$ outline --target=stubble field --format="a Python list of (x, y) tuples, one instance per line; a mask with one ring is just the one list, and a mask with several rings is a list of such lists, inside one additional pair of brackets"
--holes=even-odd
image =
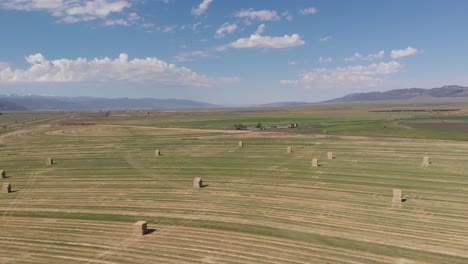
[[(453, 131), (456, 142), (439, 127), (412, 127), (402, 119), (463, 119), (465, 112), (459, 111), (450, 116), (419, 113), (369, 113), (367, 108), (337, 109), (296, 109), (243, 112), (216, 111), (186, 112), (161, 112), (146, 116), (141, 113), (114, 113), (107, 118), (91, 113), (76, 114), (59, 125), (37, 126), (1, 136), (0, 149), (1, 169), (6, 171), (8, 177), (0, 181), (12, 183), (13, 193), (0, 193), (0, 263), (376, 263), (468, 263), (468, 142), (461, 131)], [(234, 130), (225, 128), (238, 123), (249, 125), (261, 122), (265, 125), (284, 124), (288, 120), (304, 125), (304, 129)], [(146, 220), (151, 231), (141, 237), (132, 236), (133, 222)], [(392, 205), (392, 190), (401, 188), (406, 199), (401, 208)], [(207, 186), (201, 189), (192, 189), (193, 177), (201, 177)], [(429, 155), (432, 162), (428, 167), (421, 167), (423, 155)], [(45, 165), (46, 157), (54, 157), (55, 165)], [(320, 167), (311, 167), (312, 158), (319, 158)], [(327, 151), (332, 151), (336, 159), (326, 160)], [(154, 157), (155, 149), (161, 150), (162, 156)], [(285, 151), (289, 145), (293, 148), (292, 154)], [(239, 141), (245, 142), (243, 147), (238, 146)]]

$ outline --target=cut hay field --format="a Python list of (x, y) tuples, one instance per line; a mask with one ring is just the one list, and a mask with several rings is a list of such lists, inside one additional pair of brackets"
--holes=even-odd
[[(399, 263), (468, 263), (468, 141), (449, 140), (450, 135), (421, 130), (397, 123), (390, 129), (417, 132), (388, 134), (382, 126), (376, 131), (360, 131), (354, 126), (368, 120), (374, 122), (393, 122), (397, 119), (441, 118), (432, 114), (416, 113), (369, 113), (367, 108), (349, 110), (324, 108), (320, 109), (293, 108), (278, 110), (239, 113), (235, 111), (155, 112), (148, 117), (140, 113), (114, 113), (108, 118), (87, 113), (80, 114), (57, 125), (32, 127), (16, 133), (0, 135), (0, 169), (6, 171), (7, 177), (0, 182), (11, 182), (13, 193), (0, 193), (0, 263)], [(242, 131), (225, 129), (229, 123), (286, 122), (295, 117), (310, 125), (302, 130)], [(148, 221), (149, 233), (141, 237), (132, 236), (133, 223), (140, 220)], [(392, 205), (392, 189), (401, 189), (406, 200), (399, 209)], [(313, 120), (320, 120), (316, 126), (343, 127), (329, 133), (315, 133)], [(201, 177), (206, 187), (193, 190), (193, 177)], [(420, 166), (424, 155), (430, 156), (432, 163), (427, 167)], [(319, 158), (320, 167), (311, 167), (312, 158)], [(326, 160), (327, 151), (333, 151), (336, 159)], [(46, 157), (53, 157), (55, 164), (46, 166)], [(155, 158), (154, 150), (160, 150), (162, 155)], [(287, 146), (293, 147), (293, 153), (287, 153)], [(461, 117), (464, 111), (450, 114)], [(243, 147), (238, 146), (239, 141), (245, 142)]]

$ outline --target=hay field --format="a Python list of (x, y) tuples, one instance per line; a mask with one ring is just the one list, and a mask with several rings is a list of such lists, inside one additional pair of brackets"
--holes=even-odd
[[(0, 151), (1, 169), (6, 171), (8, 178), (0, 180), (11, 183), (14, 192), (0, 195), (0, 263), (354, 263), (468, 263), (468, 141), (374, 137), (359, 135), (321, 135), (283, 131), (244, 131), (167, 127), (155, 127), (156, 117), (148, 119), (130, 116), (125, 119), (81, 118), (89, 125), (43, 126), (4, 136)], [(132, 237), (133, 223), (140, 220), (148, 221), (149, 233), (142, 237)], [(401, 189), (406, 200), (400, 209), (392, 206), (392, 189)], [(206, 187), (193, 190), (193, 177), (201, 177)], [(172, 123), (181, 113), (166, 113), (163, 117)], [(432, 165), (421, 167), (423, 155), (431, 156)], [(320, 167), (311, 167), (312, 158), (319, 158)], [(55, 165), (46, 166), (46, 157), (53, 157)], [(336, 158), (327, 161), (327, 151), (332, 151)], [(155, 149), (161, 150), (161, 157), (154, 156)], [(293, 147), (293, 153), (287, 153), (287, 146)], [(243, 140), (243, 148), (237, 145)]]

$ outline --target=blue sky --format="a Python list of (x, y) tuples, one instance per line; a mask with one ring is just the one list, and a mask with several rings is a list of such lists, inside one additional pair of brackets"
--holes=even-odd
[(220, 104), (238, 105), (284, 101), (298, 101), (317, 102), (352, 93), (416, 87), (429, 88), (452, 84), (468, 85), (468, 15), (468, 0), (432, 1), (428, 0), (392, 1), (359, 0), (353, 1), (326, 0), (322, 1), (236, 0), (24, 0), (0, 0), (0, 94), (40, 94), (68, 96), (181, 98)]

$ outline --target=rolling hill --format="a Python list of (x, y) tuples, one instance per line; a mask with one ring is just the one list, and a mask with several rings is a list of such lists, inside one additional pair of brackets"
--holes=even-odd
[(343, 97), (338, 98), (326, 101), (324, 102), (331, 103), (351, 102), (366, 101), (372, 101), (395, 100), (399, 100), (410, 99), (418, 97), (431, 97), (435, 98), (448, 97), (468, 97), (468, 87), (466, 87), (455, 85), (448, 86), (444, 86), (439, 88), (425, 89), (420, 88), (398, 89), (382, 92), (355, 93), (347, 95)]
[(20, 111), (27, 110), (27, 108), (23, 106), (19, 105), (9, 101), (0, 99), (0, 111)]
[[(202, 108), (212, 108), (217, 106), (211, 104), (189, 100), (171, 99), (160, 99), (144, 98), (140, 99), (122, 98), (104, 98), (82, 97), (61, 97), (49, 96), (29, 95), (25, 96), (21, 95), (10, 95), (8, 96), (0, 96), (0, 110), (3, 101), (9, 102), (10, 106), (7, 110), (86, 110), (109, 109), (173, 109)], [(17, 109), (12, 106), (17, 104)]]

